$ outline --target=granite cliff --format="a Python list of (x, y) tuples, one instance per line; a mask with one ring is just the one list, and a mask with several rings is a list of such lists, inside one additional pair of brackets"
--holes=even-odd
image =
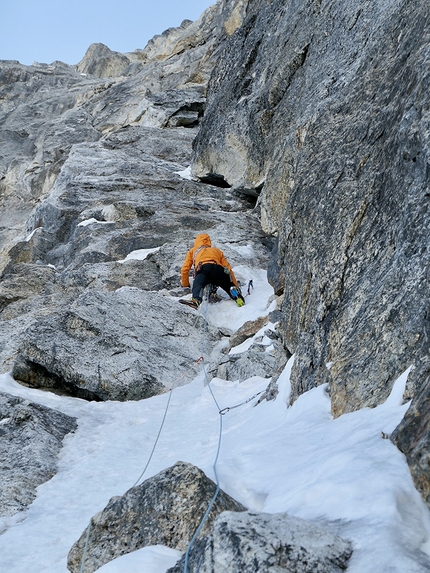
[[(237, 344), (264, 327), (264, 321), (246, 325), (237, 333), (209, 326), (206, 333), (212, 349), (210, 371), (220, 377), (244, 379), (255, 373), (272, 379), (265, 398), (276, 396), (276, 378), (291, 355), (295, 354), (291, 400), (327, 382), (334, 416), (383, 403), (397, 378), (411, 365), (404, 400), (412, 405), (391, 438), (406, 456), (417, 489), (430, 506), (429, 209), (429, 16), (426, 1), (389, 0), (346, 2), (339, 0), (220, 0), (195, 22), (186, 21), (151, 40), (145, 49), (121, 55), (95, 43), (76, 67), (57, 62), (26, 67), (16, 62), (0, 62), (0, 365), (22, 384), (88, 400), (139, 400), (167, 391), (178, 374), (190, 380), (189, 365), (194, 358), (204, 318), (176, 303), (184, 292), (179, 286), (178, 271), (191, 241), (198, 232), (207, 231), (233, 264), (266, 268), (279, 305), (272, 317), (277, 332), (268, 330), (276, 351), (270, 355), (252, 347), (241, 357), (222, 354), (219, 342), (229, 336)], [(2, 394), (2, 414), (37, 437), (38, 431), (27, 420), (41, 419), (57, 451), (65, 434), (74, 428), (74, 420), (51, 414)], [(55, 461), (50, 458), (46, 468), (25, 481), (25, 492), (15, 504), (12, 489), (4, 492), (6, 516), (20, 510), (33, 499), (35, 487), (55, 473)], [(263, 515), (226, 519), (234, 537), (250, 519), (262, 530), (273, 527)], [(223, 519), (200, 549), (210, 562), (213, 537), (222, 548)], [(351, 552), (341, 539), (341, 569), (345, 567)], [(15, 448), (15, 430), (9, 431), (10, 448)], [(23, 480), (18, 467), (10, 479)], [(13, 411), (27, 412), (17, 419)]]
[[(392, 437), (409, 459), (414, 477), (427, 501), (430, 491), (428, 458), (429, 422), (427, 405), (430, 382), (429, 331), (429, 127), (428, 122), (429, 42), (428, 7), (425, 1), (410, 4), (402, 1), (360, 2), (327, 1), (250, 2), (243, 26), (227, 41), (209, 82), (207, 110), (194, 145), (193, 173), (207, 181), (219, 177), (234, 189), (259, 197), (262, 228), (279, 239), (269, 271), (275, 289), (285, 294), (280, 327), (285, 347), (296, 356), (293, 375), (293, 398), (318, 384), (329, 382), (334, 416), (365, 407), (373, 407), (386, 399), (396, 378), (412, 364), (405, 400), (414, 399), (410, 415)], [(406, 437), (409, 427), (415, 438)]]

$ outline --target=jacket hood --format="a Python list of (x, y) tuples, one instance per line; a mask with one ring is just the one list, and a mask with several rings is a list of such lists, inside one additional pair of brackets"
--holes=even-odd
[(194, 243), (194, 247), (207, 246), (211, 247), (211, 240), (209, 235), (207, 234), (198, 234), (196, 238)]

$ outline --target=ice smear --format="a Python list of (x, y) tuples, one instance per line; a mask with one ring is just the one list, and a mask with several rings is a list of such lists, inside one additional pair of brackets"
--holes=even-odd
[(110, 221), (100, 221), (94, 218), (91, 218), (80, 222), (77, 226), (80, 227), (85, 227), (94, 224), (112, 224), (112, 222)]
[(43, 229), (43, 227), (37, 227), (25, 238), (25, 242), (29, 242), (34, 235), (37, 231)]

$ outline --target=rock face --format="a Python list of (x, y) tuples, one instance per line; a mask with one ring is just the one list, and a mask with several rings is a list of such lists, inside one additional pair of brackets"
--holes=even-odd
[[(193, 174), (203, 179), (220, 178), (236, 189), (256, 195), (259, 191), (263, 229), (278, 236), (277, 264), (285, 295), (281, 328), (286, 348), (296, 356), (292, 378), (292, 399), (316, 385), (329, 381), (334, 415), (381, 403), (388, 395), (396, 378), (413, 363), (405, 398), (416, 395), (430, 360), (428, 352), (429, 248), (429, 132), (427, 86), (429, 81), (427, 3), (399, 1), (345, 3), (337, 0), (322, 2), (304, 1), (287, 3), (275, 0), (269, 3), (257, 1), (250, 4), (243, 24), (225, 45), (209, 83), (208, 106), (194, 146)], [(274, 287), (280, 292), (279, 279), (272, 273)]]
[(49, 480), (56, 473), (57, 465), (57, 456), (62, 446), (62, 441), (65, 435), (76, 429), (76, 423), (74, 418), (50, 409), (10, 395), (5, 393), (0, 393), (0, 534), (2, 533), (2, 520), (21, 511), (36, 498), (36, 488), (41, 484)]
[[(11, 241), (25, 234), (26, 221), (38, 201), (50, 193), (63, 164), (75, 143), (96, 141), (105, 134), (129, 125), (163, 126), (169, 123), (170, 115), (175, 116), (170, 125), (195, 125), (202, 113), (202, 97), (220, 43), (240, 25), (246, 6), (245, 0), (223, 0), (205, 11), (197, 22), (171, 29), (148, 44), (147, 48), (125, 55), (113, 52), (101, 44), (93, 44), (76, 69), (61, 62), (24, 66), (16, 62), (0, 61), (0, 134), (2, 145), (0, 160), (0, 270), (5, 266)], [(176, 90), (176, 97), (167, 102), (163, 93), (169, 90)]]
[[(8, 252), (8, 264), (3, 272), (0, 293), (3, 346), (0, 350), (0, 358), (5, 368), (12, 368), (15, 379), (35, 387), (47, 387), (76, 396), (99, 400), (111, 399), (120, 400), (144, 398), (168, 389), (176, 378), (186, 372), (199, 355), (201, 346), (201, 318), (177, 303), (180, 266), (197, 233), (203, 230), (210, 232), (214, 244), (220, 244), (232, 265), (248, 262), (240, 253), (240, 246), (254, 243), (254, 264), (262, 266), (269, 250), (261, 242), (264, 237), (251, 206), (236, 197), (227, 189), (219, 189), (182, 178), (177, 172), (184, 170), (190, 159), (194, 131), (182, 128), (166, 129), (135, 126), (122, 129), (98, 142), (76, 144), (64, 164), (51, 193), (37, 205), (27, 223), (27, 238), (17, 242)], [(126, 259), (133, 252), (147, 254), (143, 260)], [(209, 327), (208, 338), (214, 341), (222, 335)]]
[[(198, 355), (201, 321), (192, 310), (178, 305), (180, 265), (197, 232), (208, 232), (233, 266), (269, 266), (268, 274), (277, 296), (283, 295), (282, 306), (270, 320), (280, 324), (271, 345), (256, 340), (245, 353), (214, 360), (213, 374), (239, 380), (255, 374), (273, 378), (265, 398), (276, 396), (276, 377), (289, 354), (295, 353), (291, 398), (328, 381), (334, 416), (385, 401), (397, 376), (412, 365), (405, 396), (414, 402), (392, 439), (406, 455), (417, 487), (429, 504), (428, 457), (429, 283), (429, 124), (428, 119), (429, 51), (428, 2), (399, 0), (345, 2), (341, 0), (252, 1), (220, 0), (193, 23), (188, 21), (154, 38), (145, 48), (123, 56), (100, 44), (91, 47), (77, 68), (58, 62), (29, 66), (0, 61), (0, 366), (25, 384), (95, 400), (142, 399), (170, 388), (178, 376), (185, 375)], [(238, 334), (233, 346), (255, 334), (251, 327)], [(207, 331), (212, 344), (225, 335), (213, 328)]]
[(416, 487), (430, 507), (430, 377), (428, 374), (421, 389), (413, 400), (403, 420), (393, 433), (391, 439), (405, 455)]
[[(224, 512), (216, 520), (211, 534), (196, 542), (189, 554), (188, 569), (189, 573), (253, 573), (257, 571), (272, 571), (278, 573), (340, 573), (346, 570), (352, 550), (349, 542), (329, 533), (322, 528), (298, 518), (282, 514), (271, 515), (248, 512), (238, 513)], [(181, 573), (184, 568), (184, 557), (176, 566), (168, 570), (168, 573)]]
[[(171, 297), (125, 287), (111, 293), (92, 291), (85, 293), (75, 301), (69, 310), (42, 318), (25, 332), (25, 339), (14, 362), (12, 375), (16, 380), (33, 387), (49, 388), (57, 392), (92, 400), (136, 400), (149, 397), (171, 388), (176, 379), (186, 376), (185, 380), (193, 379), (202, 336), (196, 326), (203, 328), (203, 318), (186, 311)], [(207, 328), (207, 341), (216, 340), (217, 331)]]
[[(93, 517), (87, 558), (85, 562), (84, 573), (91, 573), (106, 563), (117, 557), (145, 546), (160, 544), (182, 551), (186, 549), (206, 510), (215, 493), (216, 485), (198, 468), (183, 462), (178, 463), (147, 480), (139, 486), (133, 487), (120, 498), (113, 498), (102, 512)], [(216, 516), (225, 511), (245, 511), (244, 507), (221, 490), (202, 529), (201, 536), (209, 532)], [(86, 538), (86, 530), (70, 551), (68, 559), (68, 569), (73, 573), (80, 571), (82, 556)]]
[[(254, 264), (263, 266), (271, 243), (264, 244), (254, 207), (229, 191), (196, 182), (180, 175), (191, 162), (191, 144), (205, 108), (205, 88), (219, 44), (240, 25), (247, 5), (241, 1), (225, 0), (208, 9), (196, 23), (186, 22), (150, 42), (146, 49), (122, 56), (99, 44), (92, 45), (77, 69), (60, 63), (27, 67), (14, 62), (0, 63), (1, 136), (5, 143), (0, 160), (0, 211), (6, 215), (1, 225), (0, 282), (0, 365), (25, 384), (93, 399), (139, 399), (165, 390), (199, 356), (199, 322), (189, 310), (177, 305), (180, 266), (198, 231), (210, 232), (214, 244), (221, 246), (232, 265), (248, 262), (239, 252), (256, 235)], [(208, 334), (213, 341), (222, 335), (214, 331)], [(132, 257), (138, 251), (141, 261)]]

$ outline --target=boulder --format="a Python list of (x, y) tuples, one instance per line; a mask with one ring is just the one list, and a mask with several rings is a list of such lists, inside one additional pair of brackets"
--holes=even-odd
[[(93, 517), (87, 556), (83, 573), (91, 573), (103, 565), (119, 556), (133, 551), (142, 547), (160, 544), (183, 551), (187, 548), (216, 491), (216, 486), (202, 471), (188, 463), (178, 462), (175, 465), (127, 491), (123, 496), (112, 499), (103, 511)], [(201, 536), (209, 532), (216, 516), (225, 511), (245, 511), (244, 507), (220, 490), (203, 528)], [(82, 557), (87, 531), (85, 531), (69, 552), (67, 567), (73, 573), (80, 571)]]
[(0, 397), (0, 535), (4, 527), (2, 521), (24, 510), (35, 499), (37, 487), (52, 478), (57, 470), (57, 458), (62, 445), (62, 441), (65, 436), (77, 428), (76, 419), (48, 408), (8, 394), (1, 392)]
[(266, 378), (271, 378), (276, 364), (275, 355), (271, 352), (267, 352), (267, 346), (255, 342), (249, 349), (239, 354), (227, 355), (220, 360), (216, 373), (217, 377), (227, 380), (241, 382), (253, 376), (260, 376)]
[(105, 45), (101, 43), (95, 43), (90, 45), (84, 57), (76, 66), (77, 72), (94, 76), (99, 78), (110, 77), (116, 77), (124, 75), (131, 62), (126, 55), (112, 51)]
[[(347, 569), (352, 550), (350, 542), (330, 533), (320, 526), (286, 514), (269, 514), (249, 512), (235, 513), (227, 511), (217, 517), (211, 533), (197, 541), (189, 553), (188, 573), (253, 573), (260, 571), (282, 573), (340, 573)], [(175, 567), (169, 569), (167, 573), (181, 573), (184, 569), (184, 556)]]
[[(195, 362), (200, 354), (203, 318), (182, 306), (170, 297), (129, 287), (125, 287), (113, 292), (89, 291), (76, 300), (69, 309), (42, 317), (28, 329), (22, 342), (13, 366), (12, 375), (17, 381), (34, 388), (48, 388), (55, 392), (91, 400), (140, 400), (163, 392), (172, 387), (178, 378), (182, 379), (181, 385), (195, 376)], [(214, 342), (218, 337), (217, 331), (207, 325), (206, 332), (207, 340)]]

